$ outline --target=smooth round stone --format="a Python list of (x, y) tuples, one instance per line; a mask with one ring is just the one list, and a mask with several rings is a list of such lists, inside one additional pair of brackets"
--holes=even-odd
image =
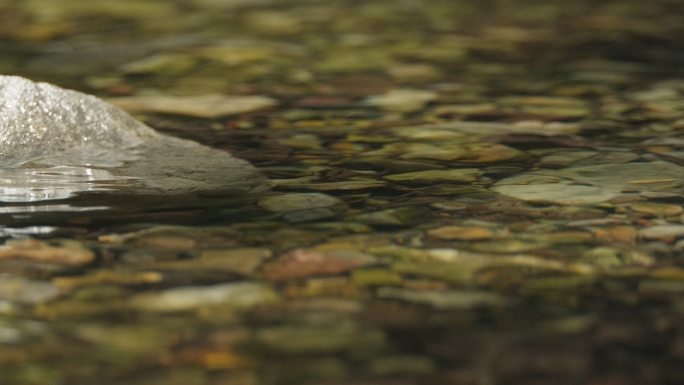
[(681, 205), (669, 204), (658, 203), (652, 202), (636, 202), (629, 205), (630, 209), (636, 212), (647, 214), (655, 216), (672, 216), (681, 214), (684, 210)]
[(573, 185), (563, 182), (557, 183), (533, 184), (499, 184), (493, 188), (493, 191), (525, 201), (540, 202), (551, 202), (559, 204), (571, 205), (590, 204), (602, 202), (606, 201), (619, 195), (619, 191), (612, 189), (604, 189), (597, 186)]
[(642, 229), (638, 232), (640, 237), (648, 239), (669, 240), (676, 238), (683, 237), (684, 235), (684, 225), (657, 225)]
[(463, 169), (435, 170), (421, 171), (390, 175), (383, 177), (386, 179), (393, 182), (433, 183), (438, 182), (454, 182), (463, 183), (476, 181), (481, 172), (479, 169), (469, 168)]
[(473, 227), (451, 226), (446, 226), (428, 230), (427, 234), (431, 237), (446, 240), (462, 240), (466, 241), (471, 240), (484, 240), (494, 238), (494, 232), (489, 229), (482, 227)]
[(268, 210), (274, 212), (289, 212), (293, 211), (317, 209), (324, 208), (328, 208), (336, 206), (344, 205), (344, 202), (337, 198), (323, 193), (293, 193), (267, 197), (263, 199), (259, 202), (259, 205)]
[(345, 203), (341, 200), (335, 197), (321, 193), (293, 193), (266, 197), (259, 201), (260, 206), (269, 211), (280, 214), (287, 220), (293, 222), (298, 222), (309, 221), (332, 217), (343, 211), (346, 207)]

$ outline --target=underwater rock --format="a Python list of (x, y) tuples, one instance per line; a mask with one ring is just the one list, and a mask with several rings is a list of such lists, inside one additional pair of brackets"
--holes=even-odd
[(164, 135), (138, 121), (122, 110), (95, 97), (45, 83), (38, 83), (16, 76), (0, 76), (0, 202), (28, 202), (68, 198), (78, 193), (116, 192), (137, 195), (193, 195), (199, 193), (230, 195), (250, 193), (267, 189), (267, 180), (252, 165), (225, 152), (207, 147), (194, 142)]
[(524, 173), (503, 179), (495, 184), (491, 190), (520, 200), (536, 202), (548, 202), (565, 205), (597, 204), (617, 197), (625, 193), (642, 193), (652, 191), (664, 191), (681, 192), (681, 181), (684, 177), (684, 168), (673, 163), (661, 161), (653, 162), (637, 162), (621, 164), (602, 164), (589, 166), (573, 167), (557, 170), (540, 170)]
[(436, 92), (422, 90), (404, 89), (395, 89), (383, 95), (370, 97), (366, 103), (373, 106), (392, 112), (408, 113), (421, 110), (426, 104), (437, 99), (438, 96)]
[(202, 307), (221, 306), (236, 310), (250, 308), (255, 306), (277, 302), (279, 298), (278, 294), (268, 286), (260, 283), (244, 281), (246, 282), (226, 283), (209, 286), (193, 286), (169, 289), (158, 292), (148, 292), (136, 295), (131, 300), (131, 307), (146, 312), (178, 312), (195, 310)]
[(190, 96), (147, 95), (115, 98), (109, 101), (121, 108), (132, 113), (143, 112), (178, 115), (189, 116), (208, 119), (214, 119), (224, 116), (253, 112), (277, 106), (277, 101), (271, 98), (260, 96), (228, 96), (217, 94), (206, 94), (208, 95)]

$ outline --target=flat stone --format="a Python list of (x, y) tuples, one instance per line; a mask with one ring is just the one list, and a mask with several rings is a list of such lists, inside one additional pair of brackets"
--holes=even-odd
[(511, 147), (500, 144), (484, 143), (463, 143), (457, 142), (435, 143), (393, 143), (385, 145), (382, 149), (369, 153), (369, 155), (376, 156), (399, 156), (399, 158), (409, 160), (417, 160), (424, 159), (444, 161), (459, 161), (469, 163), (487, 163), (514, 159), (522, 157), (524, 153)]
[(484, 291), (418, 291), (399, 288), (381, 288), (378, 292), (379, 298), (388, 298), (404, 300), (410, 302), (429, 305), (438, 308), (443, 309), (447, 308), (454, 309), (466, 309), (485, 306), (495, 306), (503, 304), (503, 300), (501, 296), (495, 293)]
[(259, 201), (260, 206), (272, 212), (285, 212), (323, 208), (327, 208), (337, 206), (344, 205), (343, 201), (335, 197), (321, 193), (294, 193), (290, 194), (285, 194), (266, 197)]
[(647, 227), (639, 230), (638, 235), (643, 238), (650, 239), (670, 240), (684, 236), (684, 225), (676, 225), (659, 225)]
[(90, 263), (95, 260), (95, 255), (93, 251), (85, 247), (80, 242), (66, 240), (57, 245), (38, 240), (28, 239), (19, 239), (15, 240), (9, 240), (2, 246), (0, 246), (0, 260), (7, 259), (21, 259), (39, 263), (46, 263), (59, 265), (74, 266), (84, 265)]
[(316, 191), (343, 191), (366, 190), (384, 188), (388, 184), (380, 180), (368, 180), (352, 180), (335, 182), (313, 183), (307, 182), (302, 183), (280, 180), (284, 183), (275, 183), (282, 189), (295, 189), (300, 190), (302, 189)]
[(604, 164), (592, 166), (572, 167), (559, 170), (542, 170), (525, 173), (501, 180), (494, 185), (492, 190), (524, 201), (543, 202), (549, 202), (566, 205), (594, 204), (604, 202), (619, 196), (625, 191), (638, 192), (667, 189), (675, 190), (680, 188), (680, 181), (684, 179), (684, 168), (669, 162), (657, 161), (653, 162), (617, 164)]
[(358, 269), (353, 271), (352, 276), (352, 281), (357, 284), (366, 285), (372, 285), (376, 286), (383, 285), (395, 285), (401, 283), (402, 279), (400, 275), (393, 271), (386, 269)]
[(371, 370), (373, 374), (381, 376), (387, 376), (391, 375), (400, 376), (417, 376), (429, 374), (436, 370), (436, 366), (432, 360), (428, 357), (413, 355), (388, 355), (390, 356), (377, 357), (371, 364)]
[(420, 110), (429, 102), (436, 100), (437, 94), (432, 91), (408, 89), (397, 89), (391, 91), (384, 95), (370, 97), (366, 102), (370, 105), (378, 107), (388, 111), (397, 112), (402, 112), (406, 113)]
[(374, 225), (404, 226), (418, 223), (426, 219), (429, 214), (429, 212), (422, 207), (412, 206), (408, 206), (362, 214), (355, 217), (356, 221), (367, 224)]
[(262, 304), (273, 303), (278, 300), (278, 295), (273, 289), (266, 285), (253, 282), (239, 282), (205, 286), (200, 286), (173, 288), (156, 292), (141, 293), (131, 298), (130, 305), (134, 308), (144, 312), (176, 312), (189, 311), (204, 307), (222, 305), (236, 310), (248, 308)]
[(464, 183), (476, 181), (481, 172), (479, 169), (469, 168), (464, 169), (435, 170), (411, 172), (407, 173), (387, 175), (384, 179), (395, 182), (433, 183), (436, 182), (455, 182)]
[(83, 275), (57, 277), (53, 279), (53, 283), (60, 288), (70, 290), (83, 286), (102, 285), (112, 285), (127, 286), (146, 285), (158, 283), (163, 280), (162, 274), (155, 272), (141, 272), (122, 270), (98, 270), (92, 273)]
[(655, 216), (669, 216), (680, 215), (684, 210), (681, 205), (669, 204), (650, 202), (636, 202), (629, 204), (630, 209), (636, 212), (647, 214)]
[(346, 204), (341, 200), (335, 197), (322, 193), (293, 193), (266, 197), (258, 202), (260, 206), (274, 213), (278, 213), (287, 220), (293, 222), (300, 222), (317, 220), (332, 217), (340, 213), (346, 209)]
[(262, 96), (232, 96), (215, 94), (208, 95), (186, 96), (154, 95), (143, 95), (108, 99), (111, 103), (131, 113), (156, 113), (180, 115), (209, 119), (214, 119), (222, 116), (233, 115), (257, 111), (274, 107), (278, 104), (276, 100)]
[(195, 271), (228, 272), (248, 276), (254, 274), (258, 267), (268, 258), (272, 256), (271, 250), (264, 248), (221, 248), (219, 249), (212, 249), (202, 250), (198, 258), (185, 260), (160, 261), (146, 265), (151, 269), (155, 269), (165, 271), (184, 271), (188, 272)]
[(0, 300), (5, 300), (14, 303), (33, 305), (49, 301), (57, 297), (61, 294), (61, 290), (57, 286), (50, 282), (27, 279), (22, 277), (5, 274), (0, 274)]
[(263, 275), (267, 278), (274, 281), (280, 281), (322, 275), (333, 275), (343, 273), (372, 263), (376, 260), (371, 256), (357, 251), (347, 250), (327, 250), (305, 249), (296, 249), (281, 256), (276, 260), (264, 266), (262, 270)]
[(383, 347), (386, 343), (384, 334), (380, 331), (372, 329), (364, 329), (353, 323), (343, 320), (339, 320), (334, 323), (325, 325), (294, 325), (278, 326), (257, 330), (255, 338), (256, 342), (271, 350), (284, 354), (317, 354), (355, 351), (373, 351)]
[(482, 227), (452, 226), (444, 226), (429, 230), (426, 233), (431, 237), (446, 240), (462, 240), (466, 241), (473, 240), (482, 240), (494, 238), (495, 234), (492, 230)]
[(546, 136), (571, 135), (577, 133), (581, 130), (581, 126), (575, 123), (553, 122), (543, 123), (545, 122), (522, 121), (514, 123), (480, 122), (454, 120), (443, 123), (420, 126), (424, 131), (435, 130), (447, 130), (467, 134), (481, 135), (482, 136), (512, 134), (526, 134)]

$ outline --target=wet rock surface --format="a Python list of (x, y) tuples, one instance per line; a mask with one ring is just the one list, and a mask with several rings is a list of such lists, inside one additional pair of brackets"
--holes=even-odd
[(104, 192), (114, 196), (116, 192), (133, 195), (219, 193), (229, 194), (252, 193), (267, 189), (268, 184), (263, 176), (247, 162), (191, 141), (179, 139), (158, 133), (119, 109), (95, 97), (45, 83), (38, 83), (16, 76), (0, 76), (0, 145), (3, 186), (0, 192), (0, 201), (21, 203), (70, 198), (78, 194)]
[[(13, 162), (0, 170), (0, 196), (18, 196), (16, 188), (39, 178), (44, 196), (102, 178), (136, 176), (141, 184), (109, 183), (100, 200), (89, 200), (89, 194), (41, 203), (3, 200), (0, 211), (0, 385), (138, 384), (143, 385), (385, 385), (684, 384), (684, 262), (684, 147), (683, 29), (676, 1), (601, 1), (404, 1), (234, 0), (0, 1), (0, 72), (47, 82), (112, 101), (135, 115), (114, 138), (97, 136), (104, 106), (87, 98), (66, 106), (93, 117), (91, 126), (71, 127), (52, 140), (35, 139), (25, 149), (16, 129), (3, 130), (1, 158)], [(273, 189), (239, 198), (215, 187), (237, 183), (229, 169), (235, 160), (226, 151), (253, 164), (244, 175), (265, 174)], [(2, 76), (0, 111), (22, 112), (20, 104), (13, 107)], [(100, 150), (75, 151), (68, 143), (86, 139)], [(0, 118), (4, 129), (21, 121)], [(147, 194), (122, 194), (137, 187)], [(65, 94), (43, 85), (52, 96)]]

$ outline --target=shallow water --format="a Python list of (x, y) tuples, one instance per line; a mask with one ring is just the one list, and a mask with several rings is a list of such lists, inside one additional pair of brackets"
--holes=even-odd
[[(150, 1), (0, 0), (0, 73), (20, 75), (97, 95), (127, 109), (156, 130), (234, 154), (255, 164), (273, 183), (272, 191), (259, 194), (127, 194), (123, 185), (113, 194), (84, 194), (42, 203), (4, 202), (0, 208), (4, 246), (0, 247), (0, 385), (157, 384), (345, 384), (680, 384), (684, 380), (682, 331), (684, 279), (683, 159), (684, 98), (682, 24), (677, 1), (536, 2), (532, 1), (248, 1), (225, 0)], [(82, 169), (59, 168), (52, 192), (86, 176)], [(18, 179), (10, 168), (1, 172), (2, 194), (10, 195)], [(190, 155), (170, 152), (162, 156), (196, 169)]]

